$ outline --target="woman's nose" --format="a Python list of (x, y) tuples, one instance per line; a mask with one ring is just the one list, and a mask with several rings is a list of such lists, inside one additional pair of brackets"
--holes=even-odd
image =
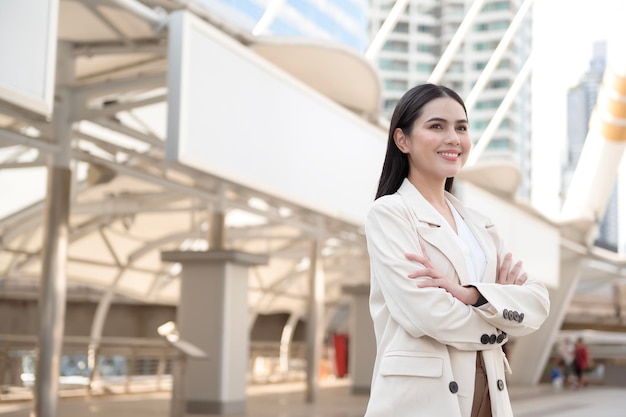
[(448, 131), (448, 133), (446, 136), (445, 143), (448, 144), (458, 145), (460, 142), (459, 136), (457, 132), (454, 130), (450, 130), (452, 131)]

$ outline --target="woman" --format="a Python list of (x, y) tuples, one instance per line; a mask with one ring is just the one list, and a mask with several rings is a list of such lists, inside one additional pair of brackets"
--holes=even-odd
[(466, 162), (471, 147), (466, 109), (461, 98), (449, 88), (425, 83), (410, 90), (399, 101), (391, 121), (386, 154), (377, 194), (366, 220), (366, 234), (371, 266), (370, 311), (373, 319), (377, 344), (377, 355), (366, 417), (478, 417), (489, 416), (506, 417), (513, 416), (505, 380), (505, 371), (511, 372), (501, 346), (512, 336), (522, 336), (538, 329), (548, 315), (549, 301), (546, 287), (529, 279), (520, 262), (513, 263), (493, 225), (486, 217), (465, 207), (449, 193), (453, 178)]

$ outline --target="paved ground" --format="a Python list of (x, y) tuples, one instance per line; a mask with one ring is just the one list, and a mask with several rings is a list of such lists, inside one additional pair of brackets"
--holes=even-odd
[[(319, 390), (319, 401), (315, 404), (306, 404), (303, 388), (300, 384), (279, 385), (251, 388), (248, 403), (248, 413), (241, 415), (230, 415), (235, 417), (362, 417), (368, 397), (351, 395), (347, 380), (329, 384)], [(579, 390), (568, 390), (556, 391), (546, 384), (537, 387), (523, 388), (511, 387), (511, 396), (516, 417), (626, 417), (626, 388), (592, 387)], [(108, 397), (82, 398), (64, 398), (61, 402), (58, 417), (170, 417), (169, 394), (165, 393), (136, 395), (120, 395)], [(29, 417), (31, 404), (27, 402), (4, 403), (0, 402), (0, 417)]]

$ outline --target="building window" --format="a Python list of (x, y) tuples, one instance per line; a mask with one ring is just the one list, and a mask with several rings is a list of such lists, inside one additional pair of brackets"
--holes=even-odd
[(408, 52), (408, 43), (404, 41), (391, 40), (386, 42), (382, 50), (391, 51)]
[(385, 70), (400, 71), (408, 71), (408, 62), (406, 61), (395, 59), (381, 59), (380, 62), (380, 68)]
[(485, 68), (486, 64), (486, 62), (476, 62), (471, 66), (476, 70), (483, 70)]
[(425, 63), (417, 63), (416, 66), (416, 70), (421, 73), (431, 73), (434, 68), (434, 66), (433, 64)]
[(487, 147), (487, 149), (497, 150), (510, 149), (511, 147), (511, 141), (505, 138), (493, 138), (489, 143)]
[(510, 1), (497, 1), (495, 2), (486, 4), (483, 8), (482, 10), (483, 12), (490, 11), (509, 10), (510, 8)]
[(420, 52), (430, 53), (434, 53), (438, 52), (437, 46), (433, 45), (424, 44), (421, 43), (417, 45), (417, 51)]
[(478, 32), (492, 31), (503, 30), (507, 29), (509, 26), (509, 22), (507, 21), (495, 21), (497, 22), (481, 23), (477, 24), (474, 26), (474, 30)]
[(406, 91), (408, 88), (408, 81), (405, 80), (387, 79), (385, 81), (385, 86), (387, 90), (400, 91)]
[(479, 120), (477, 121), (473, 121), (471, 124), (471, 128), (477, 130), (485, 130), (489, 122), (484, 120)]
[(510, 84), (508, 80), (494, 80), (490, 82), (489, 81), (487, 88), (492, 89), (504, 89), (509, 88)]
[(427, 25), (418, 25), (417, 27), (417, 31), (420, 33), (426, 33), (430, 34), (434, 33), (435, 30), (433, 26)]
[(384, 105), (385, 111), (393, 111), (395, 108), (399, 100), (395, 99), (387, 99), (384, 101)]
[(476, 104), (476, 109), (496, 109), (500, 106), (501, 100), (489, 100), (487, 101), (478, 101)]
[(409, 31), (409, 26), (407, 22), (398, 22), (395, 27), (393, 31), (393, 32), (398, 33), (408, 33)]

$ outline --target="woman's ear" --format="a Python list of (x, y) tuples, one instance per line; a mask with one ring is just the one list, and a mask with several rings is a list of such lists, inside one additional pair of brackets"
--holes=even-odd
[(396, 128), (393, 135), (394, 141), (397, 147), (401, 152), (406, 154), (409, 150), (408, 143), (408, 138), (405, 134), (402, 129), (398, 128)]

